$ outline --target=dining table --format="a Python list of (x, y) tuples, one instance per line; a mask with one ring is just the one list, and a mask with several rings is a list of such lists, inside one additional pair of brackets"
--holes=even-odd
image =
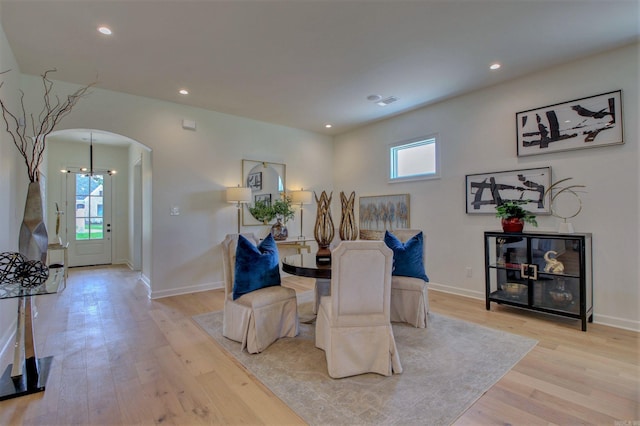
[(313, 313), (317, 314), (319, 304), (321, 297), (330, 295), (331, 277), (331, 262), (323, 261), (317, 259), (315, 253), (301, 253), (287, 256), (282, 259), (282, 270), (287, 273), (298, 276), (311, 278), (315, 278), (315, 287), (314, 291), (315, 297), (315, 301), (313, 307)]

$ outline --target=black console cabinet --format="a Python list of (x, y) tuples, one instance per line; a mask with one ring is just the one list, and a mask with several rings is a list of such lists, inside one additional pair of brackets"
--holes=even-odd
[(486, 310), (490, 310), (490, 302), (514, 306), (572, 318), (581, 319), (582, 331), (587, 331), (587, 322), (593, 322), (592, 244), (591, 233), (567, 234), (534, 232), (526, 233), (508, 233), (497, 231), (485, 233), (485, 241)]

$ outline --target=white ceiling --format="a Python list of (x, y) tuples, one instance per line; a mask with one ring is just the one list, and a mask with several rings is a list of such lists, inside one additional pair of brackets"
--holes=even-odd
[[(297, 128), (334, 135), (395, 114), (638, 40), (640, 23), (639, 2), (616, 0), (294, 0), (153, 0), (0, 0), (1, 23), (23, 73), (38, 75), (51, 68), (58, 68), (52, 78), (84, 85), (98, 78), (101, 88), (175, 102)], [(382, 108), (366, 99), (369, 94), (399, 97), (399, 101)], [(97, 33), (96, 27), (109, 24), (114, 33), (110, 38)], [(489, 64), (497, 61), (503, 65), (499, 71), (489, 71)], [(187, 97), (176, 93), (183, 87), (191, 91)], [(324, 129), (324, 123), (333, 123), (333, 129)]]

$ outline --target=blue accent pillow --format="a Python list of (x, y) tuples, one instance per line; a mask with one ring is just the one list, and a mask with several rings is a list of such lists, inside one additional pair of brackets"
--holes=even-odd
[(234, 278), (233, 293), (233, 301), (245, 294), (259, 289), (271, 286), (279, 286), (281, 282), (279, 270), (279, 257), (276, 243), (270, 233), (257, 247), (244, 236), (239, 235), (236, 252), (236, 257)]
[(392, 249), (393, 253), (394, 265), (392, 275), (399, 276), (407, 276), (422, 279), (427, 282), (429, 281), (425, 271), (423, 256), (423, 233), (421, 232), (412, 237), (403, 244), (396, 236), (385, 230), (384, 242), (387, 246)]

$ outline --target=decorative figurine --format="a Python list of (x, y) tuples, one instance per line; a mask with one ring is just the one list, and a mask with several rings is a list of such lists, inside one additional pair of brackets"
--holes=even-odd
[(551, 250), (544, 253), (544, 259), (546, 263), (544, 270), (544, 272), (549, 272), (561, 274), (564, 273), (564, 264), (555, 258), (551, 258), (550, 255), (556, 256), (558, 252)]

